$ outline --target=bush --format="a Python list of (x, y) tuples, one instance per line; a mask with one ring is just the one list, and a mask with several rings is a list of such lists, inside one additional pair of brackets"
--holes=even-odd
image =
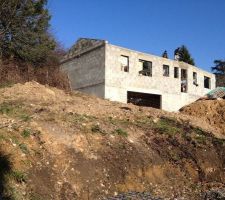
[(44, 66), (36, 67), (28, 64), (22, 63), (18, 63), (11, 61), (4, 61), (0, 66), (0, 88), (3, 87), (11, 86), (16, 83), (24, 83), (30, 81), (35, 81), (41, 84), (59, 88), (59, 89), (70, 90), (69, 79), (68, 81), (67, 75), (63, 73), (60, 69), (59, 63), (48, 63)]

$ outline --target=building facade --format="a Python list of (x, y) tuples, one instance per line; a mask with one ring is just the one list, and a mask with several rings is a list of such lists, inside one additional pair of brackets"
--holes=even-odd
[(132, 103), (137, 105), (154, 107), (169, 111), (177, 111), (182, 107), (196, 100), (210, 91), (215, 88), (215, 75), (188, 64), (186, 63), (136, 51), (113, 45), (104, 40), (84, 39), (79, 39), (62, 61), (61, 69), (68, 74), (72, 90), (77, 90), (103, 98), (124, 103)]

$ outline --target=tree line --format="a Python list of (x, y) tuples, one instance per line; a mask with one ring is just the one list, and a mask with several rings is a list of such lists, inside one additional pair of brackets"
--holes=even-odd
[[(225, 87), (225, 60), (219, 59), (221, 60), (214, 60), (214, 65), (215, 66), (211, 67), (211, 71), (216, 75), (216, 86), (221, 87)], [(181, 45), (183, 46), (177, 48), (174, 52), (175, 57), (175, 59), (177, 55), (178, 56), (177, 59), (178, 61), (182, 61), (191, 65), (195, 65), (195, 62), (190, 53), (188, 49), (185, 45)], [(165, 56), (166, 51), (165, 51), (162, 56), (163, 57), (167, 57), (167, 55)]]
[(48, 84), (54, 86), (60, 86), (60, 88), (69, 87), (66, 75), (62, 74), (59, 69), (60, 61), (60, 57), (63, 55), (64, 51), (49, 31), (51, 17), (47, 8), (47, 0), (0, 0), (0, 84), (3, 82), (23, 82), (33, 80), (35, 80), (43, 84)]
[(54, 51), (56, 49), (57, 43), (48, 31), (49, 27), (50, 14), (46, 8), (47, 0), (0, 0), (0, 54), (2, 59), (13, 59), (21, 61), (28, 62), (34, 65), (39, 65), (44, 64)]

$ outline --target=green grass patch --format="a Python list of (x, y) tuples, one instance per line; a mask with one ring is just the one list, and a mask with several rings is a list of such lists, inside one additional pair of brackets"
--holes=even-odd
[(102, 133), (100, 134), (106, 135), (106, 132), (105, 131), (101, 129), (99, 125), (93, 125), (91, 128), (92, 133)]
[(0, 114), (2, 114), (6, 115), (10, 117), (15, 117), (21, 119), (23, 121), (28, 121), (32, 118), (28, 115), (30, 114), (25, 110), (23, 105), (17, 102), (12, 103), (14, 102), (7, 103), (9, 102), (2, 102), (4, 103), (0, 104)]
[(32, 118), (32, 117), (26, 114), (21, 114), (19, 117), (22, 121), (27, 122), (31, 120)]
[(26, 144), (22, 143), (20, 143), (19, 146), (20, 150), (25, 154), (28, 154), (29, 152), (29, 151)]
[(109, 116), (108, 119), (109, 122), (114, 125), (116, 124), (116, 122), (113, 117)]
[(31, 133), (31, 130), (27, 129), (24, 129), (21, 134), (24, 138), (26, 138), (30, 137)]
[(7, 139), (4, 135), (0, 135), (0, 143), (2, 141), (6, 141)]
[(4, 102), (5, 103), (0, 104), (0, 113), (3, 114), (10, 115), (14, 113), (14, 110), (12, 105)]
[(198, 127), (194, 127), (193, 130), (197, 135), (206, 135), (205, 131)]
[(208, 141), (209, 142), (211, 142), (209, 143), (213, 142), (213, 136), (209, 133), (205, 131), (198, 127), (191, 127), (192, 129), (192, 133), (193, 131), (194, 135), (192, 135), (192, 140), (194, 140), (197, 144), (201, 144), (206, 145)]
[(12, 137), (11, 139), (13, 144), (16, 144), (23, 153), (28, 154), (29, 152), (29, 151), (26, 144), (22, 143), (20, 143), (20, 142), (16, 137)]
[(177, 122), (175, 120), (167, 118), (161, 118), (157, 123), (153, 124), (153, 129), (157, 132), (161, 134), (166, 134), (170, 136), (173, 136), (179, 133), (182, 133), (183, 131), (180, 127), (179, 129)]
[(13, 141), (11, 142), (17, 145), (21, 144), (20, 143), (18, 139), (18, 137), (17, 139), (14, 135), (11, 139)]
[(108, 122), (114, 125), (119, 125), (127, 127), (132, 124), (131, 120), (130, 122), (129, 119), (122, 119), (116, 118), (108, 117)]
[(26, 173), (19, 171), (16, 170), (11, 172), (11, 177), (12, 175), (13, 179), (19, 183), (22, 183), (27, 181), (27, 177)]
[(68, 122), (76, 124), (78, 123), (91, 122), (97, 119), (95, 116), (94, 116), (83, 114), (74, 113), (69, 115), (68, 114), (63, 117), (63, 120)]
[(205, 135), (196, 135), (194, 138), (194, 140), (198, 143), (202, 144), (206, 144), (207, 138)]
[(141, 126), (142, 127), (144, 125), (152, 125), (153, 123), (153, 119), (151, 117), (145, 116), (137, 119), (136, 119), (135, 123), (137, 126)]
[(225, 139), (215, 138), (213, 138), (213, 143), (217, 145), (221, 145), (225, 146)]
[(120, 128), (117, 129), (112, 133), (115, 134), (126, 137), (128, 136), (128, 133), (124, 130)]
[(24, 195), (22, 194), (22, 190), (18, 189), (14, 186), (10, 186), (12, 185), (9, 183), (8, 183), (5, 190), (7, 191), (5, 191), (6, 195), (6, 198), (2, 198), (8, 200), (20, 200), (24, 199)]

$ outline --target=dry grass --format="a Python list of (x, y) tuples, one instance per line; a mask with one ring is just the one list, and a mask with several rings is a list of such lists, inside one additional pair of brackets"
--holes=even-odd
[(0, 63), (0, 88), (5, 87), (11, 87), (13, 84), (18, 83), (24, 83), (30, 81), (35, 81), (40, 83), (41, 84), (59, 88), (59, 89), (70, 90), (69, 82), (66, 74), (63, 73), (58, 65), (52, 66), (33, 67), (33, 66), (26, 64), (17, 64), (14, 62), (3, 62), (5, 63)]

